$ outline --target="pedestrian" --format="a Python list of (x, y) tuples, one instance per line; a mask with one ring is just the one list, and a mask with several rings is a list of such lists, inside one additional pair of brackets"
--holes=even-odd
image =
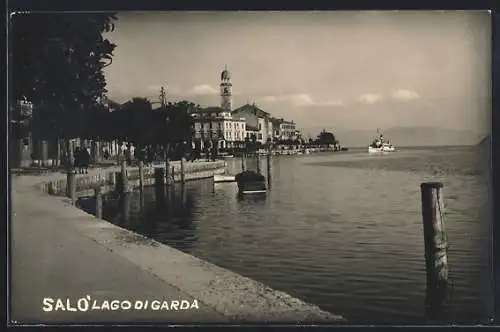
[(130, 144), (129, 147), (129, 157), (131, 162), (136, 160), (135, 156), (136, 152), (135, 146), (132, 144)]
[(82, 173), (79, 171), (81, 171), (80, 166), (81, 166), (80, 159), (81, 156), (80, 149), (79, 147), (75, 147), (74, 152), (74, 157), (73, 166), (74, 170), (78, 173)]
[(81, 171), (82, 175), (83, 173), (88, 174), (88, 169), (90, 161), (90, 154), (88, 150), (89, 149), (84, 148), (79, 152), (81, 153), (80, 157)]
[(131, 166), (131, 144), (129, 143), (127, 143), (125, 152), (125, 156), (127, 165)]
[(107, 161), (110, 157), (110, 153), (108, 149), (106, 148), (104, 151), (104, 157)]

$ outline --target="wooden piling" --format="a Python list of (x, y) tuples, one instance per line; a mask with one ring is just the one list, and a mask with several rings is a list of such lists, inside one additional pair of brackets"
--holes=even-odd
[(155, 185), (156, 201), (159, 205), (161, 201), (162, 203), (165, 197), (165, 178), (164, 169), (162, 168), (155, 168), (154, 174), (155, 178)]
[(67, 195), (71, 200), (72, 205), (76, 204), (76, 179), (76, 175), (74, 171), (70, 169), (67, 173)]
[(269, 151), (267, 155), (267, 178), (268, 188), (272, 187), (271, 186), (271, 152)]
[(108, 181), (109, 183), (112, 187), (116, 187), (116, 174), (115, 172), (112, 172), (108, 173)]
[(126, 165), (126, 161), (124, 159), (121, 164), (121, 178), (123, 185), (123, 190), (127, 190), (125, 189), (128, 188), (128, 177)]
[(185, 182), (185, 159), (183, 156), (180, 161), (180, 171), (181, 183), (184, 184)]
[(116, 193), (121, 194), (123, 191), (124, 185), (123, 176), (122, 172), (114, 172), (114, 188)]
[(181, 203), (182, 211), (184, 212), (187, 206), (187, 189), (185, 183), (181, 184)]
[(101, 187), (98, 186), (94, 188), (95, 205), (96, 217), (96, 218), (101, 219), (102, 219), (103, 215), (103, 209), (102, 194)]
[(242, 173), (243, 172), (246, 170), (245, 159), (245, 155), (243, 152), (241, 162)]
[(139, 188), (141, 192), (143, 191), (144, 187), (144, 163), (141, 159), (141, 161), (139, 161)]
[(257, 173), (259, 173), (260, 175), (261, 171), (260, 159), (260, 155), (257, 151), (256, 155), (257, 167)]
[(170, 163), (168, 159), (166, 159), (165, 164), (164, 175), (165, 181), (164, 183), (168, 186), (170, 182)]
[(122, 202), (122, 209), (123, 219), (126, 223), (129, 219), (130, 213), (130, 198), (132, 191), (132, 187), (128, 185), (124, 187), (124, 191), (121, 198)]
[(448, 246), (447, 239), (444, 227), (443, 214), (443, 199), (441, 191), (443, 184), (438, 182), (421, 183), (421, 195), (422, 213), (425, 253), (425, 260), (427, 276), (427, 286), (428, 290), (443, 290), (447, 288), (448, 284), (448, 275), (447, 252)]

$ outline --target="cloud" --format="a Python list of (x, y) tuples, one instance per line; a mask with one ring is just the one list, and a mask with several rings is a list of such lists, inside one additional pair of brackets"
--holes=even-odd
[(420, 98), (420, 96), (417, 92), (405, 89), (399, 89), (392, 92), (391, 96), (393, 99), (405, 101), (412, 100)]
[(279, 102), (286, 102), (291, 103), (294, 107), (317, 106), (340, 106), (344, 103), (340, 100), (321, 101), (315, 100), (308, 94), (304, 93), (298, 93), (296, 94), (291, 94), (275, 96), (265, 96), (259, 99), (264, 102), (274, 103)]
[(160, 91), (161, 87), (162, 86), (156, 85), (151, 85), (147, 87), (147, 90), (158, 91)]
[(383, 99), (382, 95), (378, 94), (369, 93), (367, 94), (363, 94), (359, 96), (358, 101), (362, 103), (369, 104), (374, 104), (383, 100)]
[(265, 96), (261, 98), (260, 97), (261, 101), (266, 102), (273, 103), (278, 101), (278, 98), (274, 96)]
[(196, 95), (214, 95), (219, 94), (219, 90), (215, 88), (208, 84), (200, 84), (202, 85), (197, 85), (193, 87), (190, 91), (191, 94)]

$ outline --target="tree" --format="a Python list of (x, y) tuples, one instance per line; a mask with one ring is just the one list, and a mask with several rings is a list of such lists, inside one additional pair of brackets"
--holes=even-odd
[(103, 33), (114, 30), (115, 15), (107, 13), (50, 14), (43, 13), (17, 14), (12, 18), (12, 43), (13, 89), (11, 103), (25, 97), (34, 104), (34, 128), (41, 139), (66, 138), (67, 152), (70, 156), (69, 139), (90, 134), (87, 125), (91, 114), (102, 111), (102, 99), (107, 91), (103, 68), (110, 64), (115, 46), (103, 37)]
[(150, 130), (153, 120), (152, 106), (150, 101), (146, 98), (135, 97), (121, 106), (119, 111), (116, 111), (118, 119), (118, 124), (120, 127), (120, 137), (124, 140), (132, 143), (138, 147), (141, 147), (148, 144), (151, 140)]
[(317, 143), (320, 145), (328, 145), (335, 144), (336, 140), (334, 134), (325, 130), (323, 130), (317, 137)]

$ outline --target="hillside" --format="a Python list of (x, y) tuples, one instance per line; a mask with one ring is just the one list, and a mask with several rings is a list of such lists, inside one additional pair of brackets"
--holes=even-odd
[(491, 143), (491, 137), (492, 136), (488, 135), (487, 136), (483, 138), (480, 142), (477, 143), (478, 146), (486, 145), (490, 145)]

